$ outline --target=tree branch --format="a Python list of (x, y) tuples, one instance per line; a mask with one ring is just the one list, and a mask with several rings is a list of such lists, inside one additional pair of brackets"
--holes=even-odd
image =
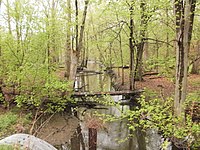
[(144, 38), (144, 40), (148, 41), (149, 40), (158, 42), (167, 44), (172, 47), (175, 47), (169, 43), (164, 41), (151, 38)]

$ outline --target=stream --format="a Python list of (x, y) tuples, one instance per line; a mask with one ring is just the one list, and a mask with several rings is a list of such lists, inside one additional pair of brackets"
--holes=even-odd
[[(161, 140), (160, 136), (155, 132), (157, 131), (150, 130), (145, 133), (141, 132), (143, 131), (138, 130), (132, 133), (133, 137), (128, 138), (131, 131), (129, 129), (127, 125), (129, 123), (128, 120), (124, 119), (123, 120), (119, 120), (111, 122), (106, 123), (104, 129), (99, 129), (97, 133), (97, 150), (158, 150), (160, 146), (160, 142)], [(122, 106), (120, 109), (115, 107), (108, 107), (107, 109), (93, 110), (88, 110), (88, 114), (93, 114), (95, 110), (96, 111), (102, 114), (120, 116), (122, 111), (124, 111), (130, 107), (128, 106)], [(82, 133), (84, 135), (85, 143), (88, 143), (88, 129), (86, 125), (85, 120), (81, 121)]]
[[(34, 136), (24, 134), (14, 135), (3, 140), (1, 142), (5, 143), (8, 142), (16, 142), (17, 141), (23, 145), (24, 145), (32, 139), (32, 143), (33, 150), (41, 150), (41, 144), (44, 149), (55, 149), (51, 145), (55, 146), (59, 150), (161, 150), (162, 137), (158, 134), (156, 130), (150, 129), (145, 132), (138, 128), (134, 131), (130, 130), (128, 127), (129, 122), (127, 118), (122, 119), (120, 117), (123, 113), (127, 111), (132, 110), (134, 104), (130, 105), (120, 105), (121, 102), (124, 101), (124, 97), (121, 95), (116, 96), (90, 97), (85, 96), (80, 98), (75, 98), (76, 101), (83, 101), (84, 103), (99, 102), (98, 105), (92, 107), (84, 106), (84, 105), (67, 108), (64, 112), (45, 115), (38, 120), (33, 133)], [(109, 70), (110, 74), (104, 70), (102, 68), (101, 64), (94, 61), (88, 62), (87, 70), (80, 70), (76, 77), (75, 86), (75, 92), (88, 92), (113, 91), (112, 83), (113, 81), (112, 77), (115, 76), (114, 72)], [(111, 119), (112, 117), (121, 119), (113, 119), (111, 121), (107, 121), (104, 123), (102, 118), (107, 118)], [(21, 140), (17, 138), (21, 136)], [(111, 104), (107, 105), (108, 101)], [(37, 138), (33, 137), (36, 136)]]
[[(114, 116), (120, 116), (122, 112), (130, 109), (130, 106), (126, 105), (121, 105), (117, 107), (113, 106), (100, 106), (96, 108), (89, 108), (83, 107), (73, 108), (71, 112), (66, 113), (56, 114), (49, 119), (44, 120), (44, 121), (48, 120), (46, 124), (37, 132), (37, 137), (43, 139), (56, 147), (61, 150), (78, 150), (85, 149), (80, 145), (83, 145), (88, 150), (89, 144), (89, 132), (88, 121), (94, 118), (95, 113)], [(129, 123), (127, 119), (111, 121), (104, 124), (101, 128), (97, 129), (97, 143), (96, 141), (97, 150), (159, 150), (161, 143), (161, 136), (154, 130), (150, 130), (143, 132), (139, 129), (133, 132), (129, 130), (127, 124)], [(111, 79), (109, 75), (102, 71), (100, 64), (93, 61), (89, 61), (87, 71), (80, 71), (76, 78), (75, 85), (75, 91), (96, 91), (94, 92), (103, 91), (108, 91), (113, 90), (111, 84)], [(122, 99), (121, 95), (117, 96), (112, 96), (113, 101), (118, 102)], [(88, 99), (83, 99), (86, 101)], [(130, 138), (130, 133), (132, 135)]]
[[(55, 114), (43, 128), (38, 132), (37, 137), (38, 137), (57, 147), (58, 149), (63, 150), (77, 150), (81, 149), (81, 142), (77, 135), (78, 128), (81, 128), (81, 132), (85, 146), (86, 150), (88, 150), (89, 142), (89, 138), (88, 117), (90, 120), (94, 113), (102, 114), (114, 116), (120, 116), (123, 111), (130, 109), (129, 106), (125, 106), (115, 107), (109, 106), (111, 107), (105, 107), (102, 109), (87, 109), (83, 107), (79, 108), (76, 110), (78, 118), (74, 116), (74, 114), (71, 115), (67, 113)], [(97, 129), (97, 150), (159, 150), (161, 143), (161, 136), (154, 130), (149, 130), (145, 132), (145, 133), (138, 129), (132, 133), (129, 129), (127, 125), (129, 123), (127, 119), (117, 120), (110, 122), (105, 123), (102, 128)], [(133, 136), (131, 137), (129, 136), (130, 132)]]

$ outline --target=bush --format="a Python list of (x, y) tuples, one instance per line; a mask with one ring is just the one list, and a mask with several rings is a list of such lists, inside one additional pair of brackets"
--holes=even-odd
[(134, 130), (139, 127), (143, 129), (144, 130), (149, 128), (153, 128), (158, 130), (162, 135), (162, 136), (166, 138), (170, 138), (174, 143), (174, 144), (178, 143), (179, 146), (183, 148), (191, 148), (196, 149), (200, 146), (200, 142), (199, 138), (200, 134), (200, 125), (198, 122), (194, 122), (191, 117), (190, 114), (186, 114), (185, 121), (186, 122), (181, 122), (181, 118), (178, 118), (173, 115), (173, 99), (169, 98), (164, 101), (156, 98), (147, 100), (145, 96), (143, 96), (138, 100), (139, 102), (139, 107), (135, 107), (135, 109), (134, 110), (130, 110), (127, 114), (129, 118), (130, 123), (129, 126), (130, 129)]

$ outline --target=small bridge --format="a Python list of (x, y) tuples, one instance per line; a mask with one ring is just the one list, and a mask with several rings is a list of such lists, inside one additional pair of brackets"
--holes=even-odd
[(73, 99), (74, 98), (87, 97), (99, 96), (98, 97), (106, 95), (115, 96), (120, 96), (118, 95), (127, 96), (135, 96), (141, 93), (142, 91), (143, 90), (138, 90), (130, 91), (127, 90), (123, 91), (117, 91), (101, 92), (74, 92), (74, 94), (72, 94)]
[(97, 103), (93, 98), (97, 98), (105, 96), (112, 96), (115, 101), (120, 103), (123, 102), (123, 103), (128, 101), (132, 103), (135, 98), (139, 97), (142, 91), (143, 90), (130, 90), (123, 88), (116, 88), (115, 84), (120, 81), (116, 80), (119, 79), (123, 82), (119, 83), (120, 85), (124, 85), (124, 77), (125, 69), (127, 72), (129, 67), (128, 66), (116, 67), (108, 67), (105, 69), (101, 64), (94, 61), (88, 61), (87, 67), (85, 68), (78, 69), (77, 72), (76, 76), (74, 89), (75, 91), (71, 96), (72, 98), (77, 99), (77, 103), (81, 105)]
[(136, 97), (137, 99), (143, 91), (144, 90), (127, 91), (127, 90), (125, 91), (118, 91), (100, 92), (76, 92), (70, 97), (80, 99), (74, 103), (70, 103), (69, 105), (73, 107), (77, 106), (83, 106), (89, 108), (96, 108), (96, 106), (100, 106), (102, 105), (102, 101), (96, 101), (90, 98), (93, 98), (91, 97), (98, 98), (105, 96), (120, 96), (116, 98), (119, 100), (115, 101), (115, 102), (120, 104), (121, 105), (134, 105), (138, 102), (135, 101)]

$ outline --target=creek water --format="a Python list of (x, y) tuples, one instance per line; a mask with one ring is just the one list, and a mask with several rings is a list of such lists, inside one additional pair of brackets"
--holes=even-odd
[[(149, 130), (145, 132), (143, 132), (139, 129), (133, 132), (128, 128), (129, 121), (127, 119), (123, 119), (121, 120), (117, 120), (110, 122), (105, 123), (105, 128), (98, 129), (97, 136), (97, 150), (159, 150), (160, 148), (161, 140), (161, 136), (157, 134), (158, 133), (154, 130)], [(97, 109), (99, 110), (91, 109), (86, 111), (87, 115), (91, 115), (97, 112), (100, 114), (102, 114), (114, 116), (120, 116), (122, 112), (127, 110), (130, 109), (129, 106), (122, 106), (117, 108), (115, 107), (108, 107), (105, 109)], [(79, 117), (83, 119), (80, 123), (82, 130), (82, 134), (84, 138), (84, 142), (86, 143), (86, 148), (88, 148), (88, 142), (89, 144), (88, 137), (88, 129), (86, 120), (84, 120), (84, 117)], [(132, 134), (132, 136), (129, 135)]]
[[(157, 134), (156, 130), (149, 130), (144, 132), (139, 129), (133, 132), (129, 130), (128, 126), (129, 122), (128, 119), (121, 119), (110, 122), (106, 122), (103, 128), (97, 129), (97, 150), (159, 150), (161, 143), (161, 136)], [(84, 72), (80, 72), (77, 76), (75, 84), (75, 88), (81, 91), (96, 91), (94, 92), (103, 91), (109, 91), (113, 90), (111, 84), (112, 79), (110, 75), (102, 71), (102, 67), (101, 64), (94, 61), (89, 61), (87, 69), (90, 71)], [(77, 133), (82, 135), (82, 143), (84, 143), (85, 148), (88, 149), (89, 138), (88, 119), (92, 117), (95, 113), (100, 114), (112, 116), (119, 116), (125, 111), (129, 110), (131, 106), (126, 105), (122, 106), (117, 106), (119, 107), (111, 106), (103, 106), (103, 109), (90, 109), (82, 107), (83, 108), (78, 108), (76, 116), (78, 117), (79, 121), (79, 131), (81, 127), (81, 133)], [(75, 149), (73, 150), (79, 149), (80, 145), (80, 139), (77, 138), (74, 142), (69, 142), (68, 146), (68, 149)], [(122, 95), (117, 96), (112, 96), (113, 101), (118, 102), (122, 99)], [(90, 70), (96, 70), (94, 72)], [(70, 140), (74, 141), (74, 138)], [(64, 148), (66, 146), (63, 146), (63, 150)]]
[[(97, 130), (97, 150), (159, 150), (161, 142), (161, 136), (157, 134), (156, 130), (149, 130), (144, 133), (139, 129), (133, 132), (129, 130), (128, 126), (129, 122), (127, 119), (120, 120), (116, 120), (111, 122), (106, 122), (105, 127)], [(88, 150), (89, 137), (88, 133), (89, 135), (87, 124), (87, 116), (91, 116), (95, 113), (119, 117), (123, 112), (129, 110), (131, 106), (124, 105), (126, 106), (120, 106), (116, 107), (112, 106), (107, 107), (104, 109), (88, 109), (82, 110), (85, 108), (79, 108), (78, 112), (78, 117), (81, 121), (80, 124), (85, 145)], [(76, 85), (80, 90), (82, 85), (85, 91), (109, 91), (113, 90), (111, 84), (112, 80), (110, 74), (105, 73), (93, 75), (91, 74), (79, 74), (79, 79)], [(102, 72), (102, 65), (93, 61), (89, 61), (87, 67), (88, 70), (95, 70), (98, 72)], [(112, 96), (113, 101), (118, 102), (122, 99), (121, 95), (117, 96)], [(86, 113), (83, 117), (83, 110)], [(71, 147), (75, 147), (72, 144)], [(129, 135), (132, 134), (132, 136)]]
[[(116, 107), (114, 106), (99, 106), (97, 110), (97, 108), (90, 108), (83, 107), (73, 108), (71, 113), (67, 113), (57, 114), (51, 118), (45, 126), (40, 130), (38, 132), (37, 136), (53, 145), (57, 145), (58, 149), (65, 150), (77, 150), (82, 149), (81, 142), (87, 150), (89, 146), (89, 135), (88, 118), (92, 119), (95, 113), (113, 116), (119, 116), (125, 111), (129, 110), (131, 107), (127, 105), (122, 106), (120, 105)], [(129, 122), (128, 119), (120, 119), (110, 122), (106, 122), (105, 125), (97, 130), (97, 150), (159, 150), (161, 143), (161, 137), (156, 130), (148, 130), (144, 132), (139, 129), (133, 132), (129, 130), (128, 126)], [(94, 61), (90, 61), (92, 62), (88, 62), (88, 72), (80, 72), (77, 76), (75, 83), (75, 91), (94, 91), (96, 92), (101, 91), (108, 91), (112, 90), (111, 81), (112, 80), (108, 74), (104, 73), (102, 75), (102, 66)], [(113, 101), (117, 102), (122, 99), (121, 95), (117, 96), (112, 96)], [(77, 136), (81, 134), (81, 138)], [(76, 134), (78, 130), (78, 135)], [(90, 70), (96, 70), (94, 71)]]

